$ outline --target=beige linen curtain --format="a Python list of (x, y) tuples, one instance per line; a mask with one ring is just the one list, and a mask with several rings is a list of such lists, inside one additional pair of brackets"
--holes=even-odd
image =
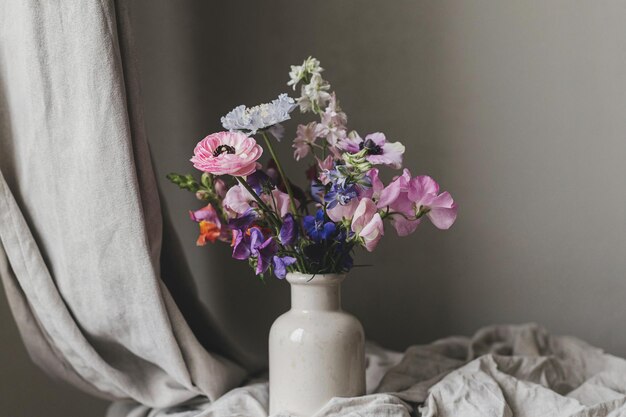
[(215, 399), (244, 380), (244, 371), (232, 362), (205, 349), (195, 337), (161, 279), (159, 266), (162, 232), (161, 211), (138, 102), (137, 82), (134, 75), (125, 5), (112, 0), (90, 1), (62, 1), (2, 0), (0, 6), (0, 273), (12, 310), (32, 360), (49, 373), (97, 396), (114, 399), (131, 399), (151, 407), (167, 407), (200, 395)]

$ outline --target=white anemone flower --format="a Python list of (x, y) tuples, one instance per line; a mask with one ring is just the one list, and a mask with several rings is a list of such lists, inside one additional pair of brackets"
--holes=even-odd
[(278, 98), (269, 103), (262, 104), (249, 108), (244, 105), (237, 106), (225, 116), (220, 119), (223, 127), (231, 131), (237, 130), (246, 131), (250, 135), (256, 134), (258, 130), (264, 129), (290, 119), (289, 113), (296, 107), (294, 100), (286, 94), (280, 94)]

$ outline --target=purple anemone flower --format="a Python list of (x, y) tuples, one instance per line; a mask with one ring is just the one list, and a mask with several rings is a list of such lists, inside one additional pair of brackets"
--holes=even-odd
[(343, 140), (337, 145), (342, 149), (351, 153), (358, 153), (359, 151), (366, 150), (366, 159), (371, 163), (375, 165), (388, 165), (395, 169), (401, 168), (402, 164), (402, 157), (405, 151), (404, 145), (399, 142), (388, 142), (384, 134), (379, 132), (374, 133), (367, 135), (364, 140), (355, 132)]

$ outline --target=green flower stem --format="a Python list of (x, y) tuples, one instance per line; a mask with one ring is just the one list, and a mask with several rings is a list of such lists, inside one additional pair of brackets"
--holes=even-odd
[(271, 142), (264, 131), (261, 131), (261, 134), (267, 146), (272, 158), (275, 162), (280, 175), (285, 185), (285, 187), (289, 196), (291, 210), (293, 214), (296, 218), (299, 217), (295, 203), (295, 201), (291, 187), (289, 182), (285, 174), (281, 164), (278, 159), (272, 146)]
[(388, 217), (390, 217), (394, 215), (399, 215), (407, 220), (411, 221), (415, 221), (418, 220), (430, 211), (429, 209), (420, 209), (420, 210), (414, 217), (410, 217), (403, 213), (402, 212), (386, 211), (384, 213), (380, 213), (381, 217), (383, 220)]
[(236, 176), (237, 181), (249, 192), (263, 211), (266, 212), (274, 224), (276, 226), (280, 229), (282, 223), (274, 211), (269, 208), (260, 198), (252, 188), (247, 182), (246, 180), (241, 177)]

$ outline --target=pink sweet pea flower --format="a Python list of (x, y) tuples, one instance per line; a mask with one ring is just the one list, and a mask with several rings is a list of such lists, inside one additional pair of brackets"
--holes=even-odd
[[(271, 195), (263, 194), (260, 198), (282, 218), (289, 212), (290, 208), (290, 202), (289, 195), (277, 189), (271, 190)], [(300, 205), (296, 200), (296, 206)]]
[[(223, 206), (229, 218), (235, 218), (246, 213), (251, 208), (255, 200), (248, 190), (239, 184), (237, 184), (229, 189), (223, 201)], [(271, 195), (265, 194), (261, 194), (261, 200), (276, 212), (282, 218), (289, 212), (290, 206), (289, 195), (277, 189), (273, 189)]]
[(448, 192), (439, 194), (439, 186), (430, 176), (418, 176), (412, 179), (410, 173), (406, 168), (402, 175), (396, 178), (386, 187), (382, 190), (378, 204), (378, 208), (389, 207), (390, 211), (397, 213), (392, 215), (392, 223), (399, 236), (405, 236), (415, 231), (421, 220), (415, 218), (420, 212), (424, 213), (438, 229), (448, 229), (455, 222), (457, 211), (456, 205)]
[(363, 241), (365, 247), (369, 252), (373, 251), (384, 234), (383, 222), (376, 205), (370, 198), (364, 198), (360, 200), (354, 214), (351, 226), (351, 230), (357, 234)]
[(227, 191), (223, 201), (223, 206), (229, 218), (234, 218), (247, 212), (251, 207), (250, 203), (255, 200), (253, 197), (242, 185), (238, 184), (232, 187)]
[(379, 241), (384, 234), (384, 228), (382, 219), (380, 214), (376, 213), (371, 220), (361, 231), (359, 235), (364, 241), (364, 245), (367, 251), (372, 252), (376, 247)]
[(402, 157), (405, 151), (404, 145), (399, 142), (388, 142), (384, 134), (379, 132), (374, 133), (367, 135), (364, 140), (359, 136), (357, 132), (353, 131), (345, 138), (338, 143), (339, 148), (351, 153), (356, 153), (365, 149), (367, 154), (366, 159), (371, 163), (375, 165), (387, 165), (395, 169), (401, 168), (402, 164)]
[(371, 187), (363, 189), (360, 193), (360, 196), (369, 198), (377, 202), (380, 198), (381, 193), (384, 188), (384, 184), (382, 182), (379, 177), (379, 169), (373, 168), (366, 174), (369, 178), (371, 183)]
[(435, 180), (428, 176), (417, 176), (410, 181), (408, 195), (409, 200), (413, 201), (415, 206), (419, 208), (428, 210), (426, 215), (437, 228), (444, 230), (448, 229), (452, 226), (456, 219), (457, 213), (457, 207), (453, 200), (452, 196), (447, 192), (439, 193), (439, 184)]
[(357, 198), (352, 198), (347, 204), (343, 205), (338, 203), (332, 208), (327, 210), (327, 214), (330, 219), (335, 222), (340, 222), (344, 219), (351, 219), (355, 212), (359, 203)]
[(256, 161), (261, 157), (263, 150), (254, 139), (240, 132), (217, 132), (206, 137), (197, 144), (194, 150), (194, 156), (190, 159), (196, 169), (216, 175), (222, 175), (226, 174), (236, 176), (244, 176), (249, 175), (256, 171)]

